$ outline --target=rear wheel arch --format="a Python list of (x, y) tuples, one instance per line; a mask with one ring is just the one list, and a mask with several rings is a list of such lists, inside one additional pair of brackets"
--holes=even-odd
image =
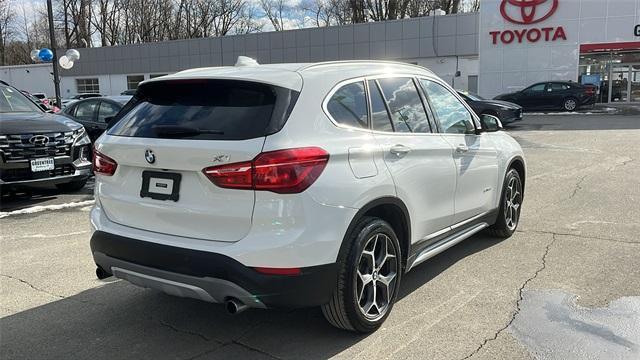
[(352, 219), (343, 238), (338, 257), (338, 261), (345, 256), (350, 246), (347, 240), (356, 227), (360, 219), (367, 217), (373, 217), (380, 218), (390, 224), (399, 240), (402, 254), (403, 268), (405, 268), (411, 240), (411, 225), (409, 212), (403, 201), (396, 197), (381, 197), (370, 202), (361, 208)]

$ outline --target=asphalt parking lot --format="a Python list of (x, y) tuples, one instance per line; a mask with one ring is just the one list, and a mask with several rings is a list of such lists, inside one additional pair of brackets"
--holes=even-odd
[(319, 309), (306, 309), (286, 312), (250, 310), (235, 316), (227, 315), (222, 306), (173, 297), (136, 287), (122, 281), (97, 281), (88, 246), (90, 233), (88, 216), (91, 200), (92, 184), (80, 193), (61, 195), (51, 190), (3, 197), (0, 207), (0, 359), (54, 359), (75, 358), (98, 359), (322, 359), (326, 358), (379, 359), (640, 359), (640, 132), (640, 116), (593, 115), (527, 116), (524, 121), (508, 129), (524, 148), (528, 162), (525, 198), (520, 229), (512, 238), (499, 242), (485, 234), (477, 235), (419, 266), (404, 277), (399, 301), (384, 326), (378, 332), (365, 336), (336, 330), (326, 323)]

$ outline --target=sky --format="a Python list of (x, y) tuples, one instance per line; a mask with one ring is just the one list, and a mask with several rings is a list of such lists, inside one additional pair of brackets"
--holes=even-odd
[[(32, 18), (35, 12), (35, 9), (44, 5), (46, 0), (10, 0), (17, 12), (18, 22), (23, 24), (23, 9), (24, 7), (24, 12), (28, 18)], [(284, 19), (284, 29), (294, 29), (302, 27), (309, 27), (316, 26), (312, 19), (305, 18), (304, 14), (298, 12), (294, 12)], [(256, 20), (263, 25), (263, 31), (273, 31), (274, 27), (269, 20), (264, 14), (260, 7), (260, 0), (246, 0), (251, 3), (256, 10)], [(295, 8), (305, 0), (287, 0), (290, 7)], [(462, 0), (464, 3), (472, 0)]]

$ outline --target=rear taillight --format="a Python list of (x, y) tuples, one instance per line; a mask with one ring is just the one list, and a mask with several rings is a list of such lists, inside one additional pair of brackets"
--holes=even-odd
[(115, 173), (117, 166), (116, 161), (94, 149), (93, 154), (93, 169), (94, 173), (103, 175), (107, 176), (111, 176)]
[(592, 96), (590, 95), (595, 95), (596, 91), (596, 89), (591, 87), (587, 87), (585, 90), (586, 95)]
[(243, 189), (250, 189), (275, 192), (276, 193), (299, 193), (311, 186), (324, 170), (330, 155), (323, 149), (316, 147), (299, 148), (280, 150), (262, 153), (251, 161), (204, 168), (203, 172), (213, 183), (222, 188)]

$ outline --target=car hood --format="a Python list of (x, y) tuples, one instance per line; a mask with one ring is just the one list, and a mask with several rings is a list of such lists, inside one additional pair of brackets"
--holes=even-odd
[(11, 134), (34, 133), (59, 132), (66, 132), (80, 128), (82, 125), (64, 116), (47, 113), (28, 112), (30, 113), (3, 113), (0, 122), (0, 134), (7, 135)]
[(484, 100), (483, 102), (487, 104), (496, 105), (498, 106), (511, 108), (515, 109), (519, 109), (522, 107), (521, 106), (511, 102), (500, 100)]
[(519, 93), (515, 92), (511, 92), (513, 93), (508, 93), (499, 95), (495, 97), (494, 96), (494, 100), (500, 100), (505, 98), (509, 98), (514, 96)]

